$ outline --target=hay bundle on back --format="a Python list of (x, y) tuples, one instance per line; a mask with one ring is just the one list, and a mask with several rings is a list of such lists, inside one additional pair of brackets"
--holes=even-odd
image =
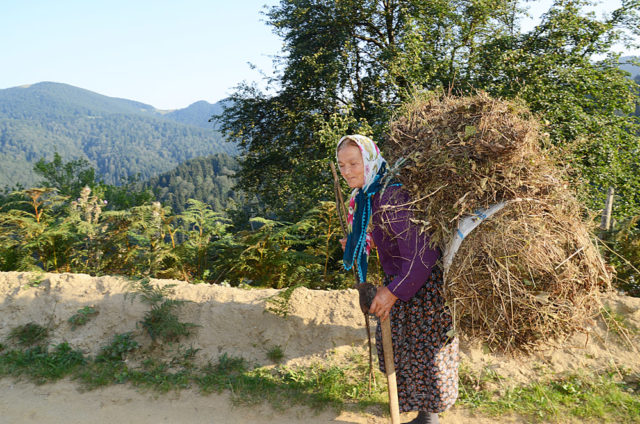
[(418, 99), (406, 105), (391, 124), (390, 139), (395, 162), (402, 165), (398, 177), (416, 201), (416, 217), (432, 236), (432, 241), (444, 248), (456, 230), (459, 218), (506, 200), (505, 207), (478, 227), (464, 240), (447, 273), (444, 295), (452, 310), (456, 327), (464, 333), (485, 339), (493, 347), (505, 351), (528, 350), (556, 337), (570, 334), (580, 328), (585, 317), (592, 316), (598, 308), (598, 291), (610, 279), (581, 217), (579, 204), (567, 188), (562, 172), (540, 149), (539, 125), (524, 106), (517, 103), (495, 100), (482, 93), (472, 97), (434, 97)]

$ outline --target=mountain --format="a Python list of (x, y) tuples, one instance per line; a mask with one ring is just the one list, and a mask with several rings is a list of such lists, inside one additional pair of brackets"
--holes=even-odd
[(208, 121), (212, 116), (217, 115), (223, 111), (225, 102), (224, 100), (214, 104), (211, 104), (205, 101), (199, 101), (190, 105), (186, 108), (172, 111), (164, 115), (164, 117), (180, 123), (196, 126), (208, 129), (213, 129), (217, 128), (216, 124)]
[(95, 167), (99, 178), (109, 184), (117, 184), (131, 176), (138, 175), (143, 180), (176, 167), (180, 163), (192, 158), (220, 153), (235, 154), (237, 150), (234, 144), (225, 142), (221, 134), (215, 130), (213, 125), (197, 124), (203, 115), (220, 109), (221, 105), (211, 105), (205, 102), (198, 102), (183, 110), (164, 113), (146, 104), (125, 99), (104, 96), (87, 90), (60, 83), (43, 82), (36, 84), (0, 90), (0, 186), (33, 185), (39, 180), (32, 170), (34, 163), (44, 156), (49, 161), (56, 150), (66, 161), (84, 157)]
[(631, 60), (640, 61), (640, 57), (636, 56), (627, 56), (619, 58), (619, 68), (630, 73), (631, 74), (630, 78), (635, 79), (640, 73), (640, 66), (635, 64), (631, 63)]

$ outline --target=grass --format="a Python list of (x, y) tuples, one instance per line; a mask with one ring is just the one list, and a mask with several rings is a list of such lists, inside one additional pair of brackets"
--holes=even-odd
[[(332, 366), (318, 363), (305, 367), (252, 367), (243, 359), (222, 354), (216, 363), (211, 362), (203, 366), (196, 366), (193, 361), (198, 349), (181, 347), (175, 356), (168, 360), (139, 356), (139, 346), (130, 333), (116, 335), (95, 358), (87, 357), (63, 343), (52, 348), (40, 346), (11, 349), (4, 346), (0, 351), (0, 377), (11, 376), (24, 378), (37, 384), (52, 382), (67, 377), (77, 380), (85, 389), (93, 389), (104, 386), (127, 383), (137, 387), (161, 392), (196, 387), (204, 394), (215, 392), (231, 391), (233, 402), (241, 404), (255, 404), (266, 401), (276, 408), (283, 409), (292, 404), (306, 405), (316, 408), (330, 407), (341, 408), (349, 406), (362, 407), (374, 405), (383, 406), (385, 402), (386, 387), (375, 387), (371, 395), (366, 388), (367, 380), (362, 370), (366, 369), (366, 364), (355, 363), (348, 366)], [(140, 363), (132, 366), (126, 360), (131, 358)]]
[(266, 355), (268, 359), (275, 363), (280, 363), (284, 358), (284, 352), (283, 348), (279, 345), (276, 345), (268, 351)]
[(83, 365), (86, 361), (81, 352), (74, 350), (66, 343), (62, 343), (51, 349), (40, 346), (31, 347), (23, 350), (14, 350), (4, 351), (0, 356), (0, 376), (9, 375), (19, 377), (25, 377), (37, 384), (42, 384), (47, 382), (54, 381), (72, 374), (79, 367)]
[(487, 381), (497, 381), (495, 376), (483, 373), (479, 376), (472, 373), (467, 369), (460, 368), (460, 393), (458, 404), (463, 405), (492, 416), (499, 416), (507, 414), (516, 414), (526, 417), (528, 422), (592, 422), (633, 423), (640, 422), (640, 377), (631, 375), (620, 378), (620, 374), (613, 372), (602, 374), (570, 374), (556, 377), (544, 382), (536, 382), (499, 391), (493, 391), (483, 387)]
[(33, 322), (32, 322), (15, 327), (10, 331), (8, 339), (23, 347), (31, 346), (37, 344), (42, 343), (47, 339), (49, 331), (47, 328)]
[(204, 373), (196, 381), (204, 393), (215, 391), (230, 390), (234, 401), (243, 404), (254, 404), (266, 401), (276, 408), (284, 408), (292, 403), (320, 408), (329, 406), (339, 408), (349, 405), (357, 405), (362, 408), (369, 406), (385, 406), (386, 387), (375, 387), (370, 394), (367, 388), (368, 379), (359, 370), (360, 364), (349, 366), (324, 365), (319, 363), (304, 367), (249, 368), (244, 360), (223, 355), (215, 366), (210, 364), (203, 369)]
[[(307, 366), (290, 367), (282, 365), (271, 367), (252, 367), (243, 359), (222, 354), (217, 361), (199, 367), (193, 362), (198, 349), (181, 347), (173, 358), (166, 360), (143, 356), (131, 333), (124, 333), (113, 338), (95, 358), (86, 357), (65, 343), (47, 348), (42, 346), (10, 348), (4, 344), (0, 350), (0, 377), (9, 376), (21, 377), (40, 384), (68, 377), (76, 380), (86, 389), (125, 383), (141, 388), (162, 392), (196, 387), (203, 393), (231, 391), (233, 402), (252, 405), (266, 401), (278, 410), (294, 404), (316, 408), (356, 409), (363, 410), (372, 407), (382, 411), (387, 409), (385, 380), (380, 374), (376, 380), (383, 383), (368, 393), (367, 362), (364, 355), (355, 355), (339, 365), (317, 363)], [(496, 417), (507, 414), (516, 414), (526, 418), (527, 422), (595, 422), (632, 423), (640, 421), (640, 375), (621, 376), (613, 372), (599, 375), (577, 374), (558, 376), (545, 382), (535, 382), (527, 385), (497, 390), (503, 382), (502, 378), (488, 367), (476, 374), (463, 365), (460, 369), (460, 387), (458, 405), (475, 410), (479, 413)]]

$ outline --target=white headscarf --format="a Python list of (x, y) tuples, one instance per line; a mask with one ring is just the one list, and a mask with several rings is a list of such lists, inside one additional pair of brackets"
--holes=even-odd
[[(336, 161), (337, 159), (337, 153), (342, 143), (347, 140), (350, 140), (356, 143), (361, 152), (364, 165), (364, 177), (365, 181), (362, 190), (366, 192), (375, 177), (382, 166), (386, 161), (382, 156), (378, 147), (373, 140), (368, 137), (357, 134), (355, 135), (348, 135), (341, 138), (337, 145), (336, 152)], [(356, 188), (353, 192), (356, 192), (360, 189)]]
[[(376, 180), (376, 176), (386, 163), (377, 146), (370, 138), (360, 135), (350, 135), (342, 138), (338, 143), (336, 150), (336, 155), (342, 143), (348, 140), (355, 142), (361, 152), (364, 168), (364, 184), (362, 188), (356, 188), (352, 191), (349, 201), (347, 220), (349, 233), (343, 258), (346, 270), (351, 269), (357, 259), (357, 267), (358, 277), (360, 282), (366, 281), (367, 267), (367, 258), (370, 251), (372, 238), (371, 233), (367, 232), (371, 209), (371, 197), (380, 187), (379, 182), (371, 187)], [(354, 224), (354, 216), (358, 222)]]

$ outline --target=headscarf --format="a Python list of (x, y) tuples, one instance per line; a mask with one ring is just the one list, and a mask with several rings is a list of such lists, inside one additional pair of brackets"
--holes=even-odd
[(356, 188), (352, 191), (349, 202), (347, 221), (349, 232), (343, 257), (344, 268), (350, 270), (356, 260), (359, 282), (366, 282), (368, 255), (370, 251), (371, 235), (367, 230), (371, 214), (371, 197), (383, 187), (382, 180), (386, 172), (386, 161), (382, 156), (378, 147), (370, 138), (360, 135), (350, 135), (342, 138), (337, 144), (336, 155), (342, 143), (351, 140), (356, 143), (362, 155), (364, 170), (364, 184), (362, 188)]

